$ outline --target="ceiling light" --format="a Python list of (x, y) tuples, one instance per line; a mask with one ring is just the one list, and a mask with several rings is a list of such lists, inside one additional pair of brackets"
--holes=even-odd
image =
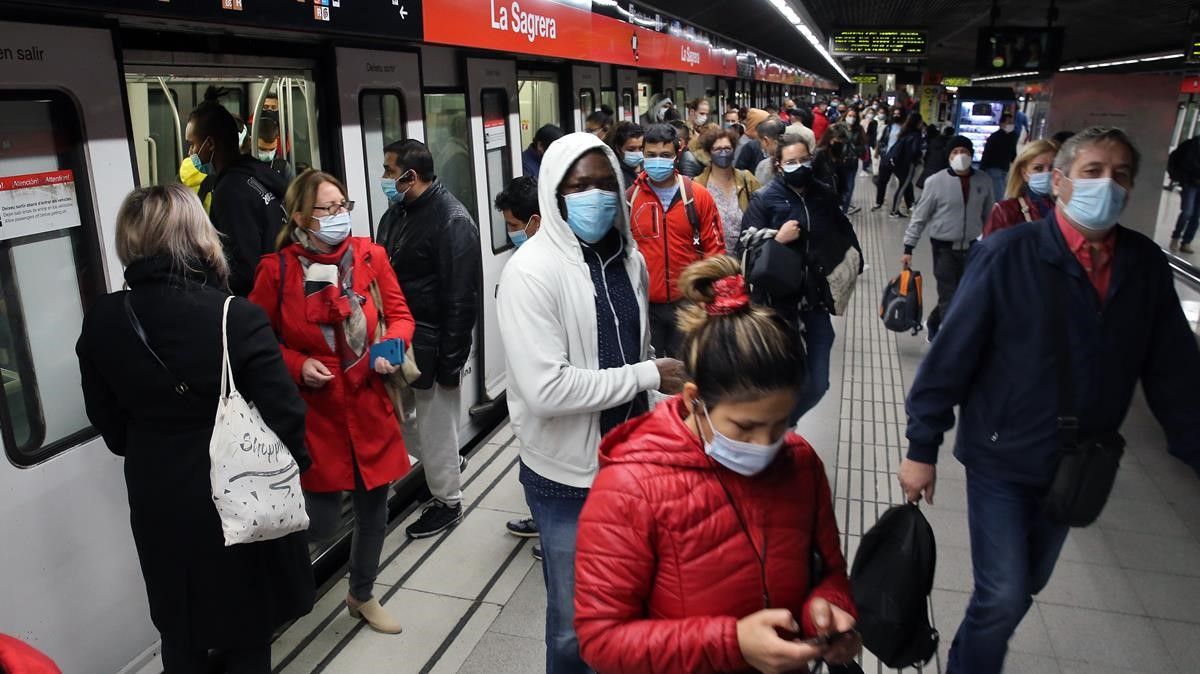
[(1104, 61), (1060, 67), (1059, 72), (1067, 72), (1088, 69), (1093, 69), (1113, 67), (1132, 64), (1142, 62), (1148, 62), (1177, 59), (1184, 57), (1184, 53), (1180, 52), (1132, 57), (1125, 59), (1109, 61)]
[(810, 44), (834, 69), (847, 83), (852, 83), (851, 79), (828, 51), (822, 43), (822, 39), (808, 26), (787, 0), (768, 0), (780, 13)]

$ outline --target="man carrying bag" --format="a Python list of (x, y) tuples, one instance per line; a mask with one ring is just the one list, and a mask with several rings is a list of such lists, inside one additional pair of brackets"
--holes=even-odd
[(1200, 404), (1183, 394), (1200, 375), (1200, 350), (1184, 316), (1163, 254), (1149, 238), (1116, 224), (1138, 170), (1139, 154), (1123, 131), (1112, 128), (1088, 128), (1066, 142), (1055, 159), (1053, 181), (1057, 207), (1042, 221), (1018, 225), (979, 242), (936, 339), (919, 369), (907, 399), (909, 451), (898, 476), (907, 499), (933, 501), (938, 450), (944, 432), (954, 425), (954, 406), (961, 406), (955, 455), (966, 469), (974, 590), (948, 655), (948, 674), (997, 674), (1002, 671), (1008, 640), (1051, 575), (1070, 527), (1089, 524), (1100, 514), (1115, 476), (1124, 443), (1118, 433), (1139, 379), (1151, 409), (1166, 431), (1168, 451), (1200, 472)]

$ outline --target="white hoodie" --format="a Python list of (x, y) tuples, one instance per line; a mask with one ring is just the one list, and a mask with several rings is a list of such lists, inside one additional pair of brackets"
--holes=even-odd
[(572, 487), (589, 488), (598, 469), (600, 411), (631, 401), (640, 392), (658, 388), (660, 377), (651, 355), (648, 321), (648, 276), (645, 263), (631, 236), (628, 212), (623, 198), (616, 223), (625, 241), (625, 267), (638, 300), (642, 335), (641, 362), (616, 368), (598, 369), (598, 336), (595, 296), (608, 290), (594, 287), (580, 244), (558, 209), (557, 190), (572, 163), (588, 150), (602, 149), (620, 183), (621, 169), (614, 152), (591, 133), (571, 133), (552, 143), (543, 157), (538, 178), (538, 193), (541, 222), (538, 232), (516, 251), (501, 274), (497, 304), (499, 330), (505, 348), (508, 386), (507, 397), (512, 427), (520, 443), (520, 460), (541, 476)]

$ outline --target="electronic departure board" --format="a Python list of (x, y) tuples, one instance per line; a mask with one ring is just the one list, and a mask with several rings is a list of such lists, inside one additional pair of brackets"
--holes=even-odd
[(1200, 33), (1191, 33), (1185, 54), (1186, 63), (1200, 63)]
[(843, 56), (862, 55), (898, 56), (922, 57), (926, 55), (926, 32), (922, 30), (902, 29), (884, 29), (864, 28), (862, 29), (847, 29), (834, 31), (830, 38), (830, 52), (835, 55)]

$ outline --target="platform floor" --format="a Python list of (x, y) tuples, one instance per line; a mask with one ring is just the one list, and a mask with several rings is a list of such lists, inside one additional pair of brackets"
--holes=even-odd
[[(317, 608), (275, 641), (275, 667), (282, 672), (449, 672), (530, 674), (544, 671), (544, 591), (540, 568), (528, 554), (532, 542), (506, 535), (503, 523), (528, 512), (517, 480), (517, 443), (505, 426), (476, 451), (465, 474), (465, 520), (455, 529), (431, 540), (407, 541), (402, 530), (417, 514), (398, 524), (387, 539), (377, 595), (405, 623), (405, 633), (393, 636), (378, 635), (350, 618), (342, 605), (348, 586), (344, 577), (320, 598)], [(1139, 394), (1122, 429), (1130, 444), (1110, 503), (1096, 526), (1072, 532), (1053, 576), (1011, 642), (1007, 672), (1044, 674), (1200, 672), (1200, 505), (1200, 478), (1165, 452), (1163, 435)], [(904, 221), (869, 211), (871, 184), (864, 178), (854, 201), (865, 209), (854, 218), (870, 266), (860, 281), (848, 317), (834, 319), (838, 337), (834, 347), (829, 394), (799, 423), (799, 430), (823, 456), (833, 487), (837, 514), (848, 557), (854, 554), (859, 537), (885, 508), (903, 500), (894, 476), (903, 448), (903, 396), (927, 347), (922, 336), (897, 335), (883, 329), (875, 311), (886, 280), (898, 269)], [(938, 656), (923, 672), (943, 672), (946, 653), (972, 588), (966, 515), (964, 474), (947, 445), (942, 452), (935, 506), (923, 509), (938, 535), (939, 563), (931, 601), (934, 623), (944, 636)], [(927, 243), (915, 253), (914, 267), (928, 272), (926, 295), (931, 307), (936, 295)], [(867, 672), (885, 671), (868, 653), (863, 663)]]

